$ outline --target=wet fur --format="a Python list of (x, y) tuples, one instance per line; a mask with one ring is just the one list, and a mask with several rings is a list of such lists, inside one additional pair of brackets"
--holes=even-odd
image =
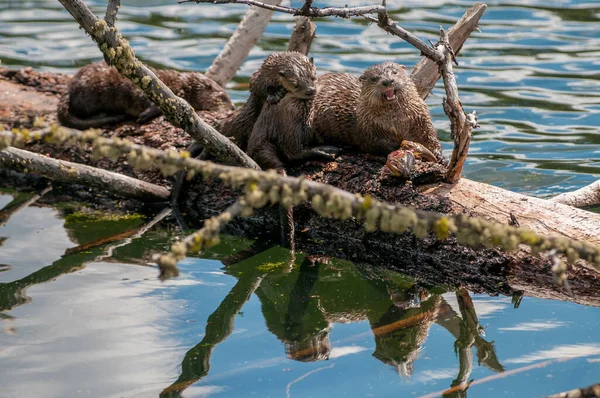
[[(369, 153), (386, 155), (399, 148), (402, 140), (414, 141), (423, 145), (441, 159), (441, 146), (427, 106), (419, 95), (413, 82), (406, 73), (404, 66), (391, 62), (385, 62), (368, 68), (360, 78), (347, 74), (332, 73), (321, 76), (317, 82), (317, 94), (314, 99), (309, 122), (317, 142), (351, 147)], [(396, 99), (389, 100), (383, 98), (380, 84), (385, 79), (391, 79), (396, 90)], [(376, 83), (370, 80), (376, 77), (380, 78)]]
[[(162, 114), (148, 98), (128, 79), (124, 77), (113, 67), (109, 66), (103, 62), (97, 62), (83, 67), (75, 74), (68, 87), (67, 92), (61, 99), (58, 106), (58, 118), (63, 125), (82, 129), (98, 127), (133, 119), (137, 119), (141, 122), (146, 122)], [(225, 90), (212, 80), (196, 72), (183, 73), (172, 70), (157, 70), (151, 68), (156, 75), (161, 80), (178, 96), (188, 101), (193, 108), (198, 111), (221, 111), (230, 110), (235, 108)]]
[(224, 135), (231, 138), (243, 150), (247, 150), (249, 138), (256, 122), (265, 104), (276, 104), (289, 92), (302, 92), (314, 87), (314, 83), (316, 79), (316, 69), (309, 58), (298, 52), (283, 52), (272, 54), (266, 58), (261, 67), (250, 79), (250, 95), (248, 101), (240, 108), (216, 126), (219, 131)]

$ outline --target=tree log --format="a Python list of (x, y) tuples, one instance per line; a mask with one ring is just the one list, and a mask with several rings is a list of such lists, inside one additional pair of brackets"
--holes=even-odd
[(473, 215), (508, 224), (512, 214), (520, 226), (527, 228), (544, 235), (561, 235), (577, 240), (600, 244), (600, 214), (594, 213), (552, 201), (528, 196), (463, 178), (457, 184), (440, 184), (423, 186), (418, 189), (426, 195), (434, 195), (446, 198), (451, 202), (454, 212), (467, 211)]
[(574, 191), (561, 194), (551, 199), (552, 201), (570, 206), (581, 207), (595, 206), (600, 205), (600, 179), (591, 184)]
[(58, 160), (15, 148), (8, 148), (0, 152), (0, 166), (6, 167), (16, 171), (36, 174), (57, 181), (72, 183), (99, 188), (121, 196), (136, 199), (145, 202), (156, 202), (168, 200), (170, 193), (166, 188), (130, 177), (104, 170), (80, 164)]

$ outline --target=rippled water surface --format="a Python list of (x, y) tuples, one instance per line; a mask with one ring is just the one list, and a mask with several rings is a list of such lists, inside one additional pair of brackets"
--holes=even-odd
[[(105, 245), (68, 254), (67, 249), (138, 226), (142, 221), (93, 223), (65, 222), (61, 209), (31, 206), (14, 214), (0, 229), (0, 397), (90, 397), (203, 396), (249, 397), (425, 396), (514, 397), (541, 396), (599, 382), (600, 369), (599, 309), (525, 297), (516, 310), (510, 298), (474, 295), (441, 287), (423, 286), (405, 276), (339, 261), (310, 268), (300, 255), (290, 273), (284, 272), (289, 253), (277, 247), (238, 258), (234, 255), (251, 247), (252, 241), (228, 238), (212, 251), (182, 262), (183, 277), (161, 284), (149, 264), (152, 253), (168, 247), (173, 237), (168, 230), (156, 229), (108, 253)], [(462, 50), (456, 70), (462, 102), (467, 110), (477, 109), (481, 126), (475, 135), (464, 175), (476, 180), (539, 196), (551, 195), (590, 183), (600, 174), (599, 154), (600, 90), (600, 6), (593, 1), (491, 1), (481, 23), (482, 33), (474, 33)], [(125, 1), (117, 24), (143, 60), (158, 66), (205, 71), (245, 13), (246, 6), (178, 4), (161, 0)], [(68, 72), (99, 58), (99, 51), (56, 1), (0, 1), (0, 59), (4, 65)], [(361, 20), (319, 19), (317, 37), (311, 52), (320, 71), (359, 72), (375, 62), (394, 59), (411, 67), (421, 58), (413, 48)], [(422, 38), (435, 40), (438, 25), (449, 27), (472, 3), (463, 2), (387, 0), (395, 19)], [(277, 14), (235, 80), (245, 82), (270, 52), (284, 49), (294, 23), (291, 17)], [(446, 149), (450, 149), (447, 121), (440, 106), (443, 92), (439, 86), (427, 100)], [(0, 209), (19, 197), (0, 193)], [(232, 98), (241, 103), (248, 93), (231, 89)], [(103, 14), (105, 2), (88, 2), (98, 14)], [(451, 388), (473, 380), (466, 394)]]
[[(475, 32), (463, 49), (459, 58), (460, 66), (456, 71), (463, 104), (467, 110), (477, 109), (482, 127), (476, 132), (465, 174), (471, 178), (514, 190), (544, 196), (571, 189), (593, 181), (600, 172), (599, 158), (600, 138), (597, 127), (600, 123), (599, 61), (600, 49), (600, 6), (594, 1), (492, 1), (481, 22), (482, 33)], [(143, 60), (156, 65), (187, 70), (206, 70), (236, 26), (246, 9), (244, 5), (179, 5), (174, 1), (124, 1), (118, 25)], [(17, 66), (30, 65), (40, 69), (73, 72), (77, 67), (99, 58), (99, 51), (56, 1), (20, 1), (0, 0), (0, 58), (5, 65)], [(318, 21), (318, 35), (311, 51), (320, 72), (341, 71), (359, 73), (371, 64), (386, 60), (395, 60), (412, 67), (420, 58), (418, 52), (408, 45), (360, 19), (345, 20), (329, 18)], [(395, 19), (422, 38), (435, 40), (439, 24), (448, 27), (473, 3), (436, 1), (388, 1)], [(236, 78), (246, 81), (269, 52), (285, 49), (293, 24), (292, 16), (278, 13)], [(439, 86), (428, 100), (441, 136), (449, 150), (447, 120), (440, 105), (443, 93)], [(105, 2), (88, 2), (98, 14), (103, 14)], [(230, 90), (235, 101), (244, 101), (247, 92)], [(347, 4), (337, 0), (330, 5)]]

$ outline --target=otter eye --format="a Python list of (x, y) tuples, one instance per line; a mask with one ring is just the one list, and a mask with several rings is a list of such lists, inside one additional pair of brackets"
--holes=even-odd
[(375, 82), (374, 83), (379, 81), (379, 77), (377, 76), (373, 76), (375, 77), (371, 77), (370, 80), (371, 82)]
[(280, 71), (278, 74), (280, 75), (278, 76), (285, 77), (286, 73), (285, 75), (285, 71)]

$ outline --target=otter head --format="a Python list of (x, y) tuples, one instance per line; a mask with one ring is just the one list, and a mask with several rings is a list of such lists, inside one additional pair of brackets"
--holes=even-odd
[(182, 89), (184, 90), (186, 99), (196, 111), (219, 111), (234, 110), (235, 107), (226, 91), (214, 81), (198, 73), (191, 73), (187, 85)]
[(397, 64), (393, 62), (385, 62), (370, 67), (364, 72), (360, 78), (361, 84), (361, 95), (367, 98), (372, 102), (388, 102), (397, 100), (402, 93), (403, 88), (407, 85), (407, 80), (406, 69), (404, 65)]
[(289, 93), (294, 96), (301, 99), (311, 99), (316, 93), (316, 69), (312, 58), (309, 58), (299, 53), (288, 53), (293, 55), (288, 58), (289, 62), (283, 63), (278, 73), (279, 78), (279, 82), (284, 89)]

